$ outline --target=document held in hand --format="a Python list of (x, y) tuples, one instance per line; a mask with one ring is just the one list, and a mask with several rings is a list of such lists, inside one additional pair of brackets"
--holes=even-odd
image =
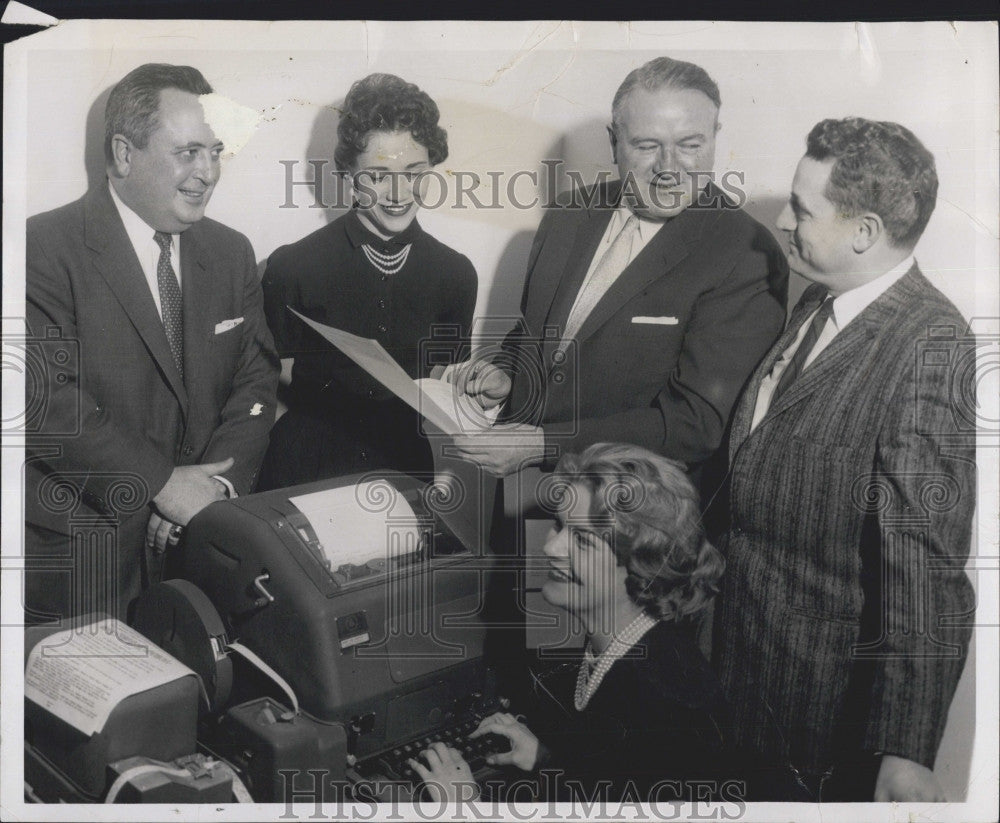
[(486, 411), (455, 385), (444, 380), (430, 378), (412, 379), (381, 345), (378, 341), (361, 337), (317, 322), (288, 307), (290, 311), (311, 327), (354, 362), (419, 413), (437, 429), (450, 436), (486, 429), (493, 425), (500, 407)]

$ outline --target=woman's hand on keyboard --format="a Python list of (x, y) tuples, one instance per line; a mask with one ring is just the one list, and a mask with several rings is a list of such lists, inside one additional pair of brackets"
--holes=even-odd
[(539, 741), (529, 728), (509, 713), (496, 713), (483, 719), (476, 730), (469, 735), (470, 740), (486, 734), (498, 734), (509, 739), (511, 747), (510, 751), (487, 755), (486, 762), (491, 765), (513, 765), (525, 771), (530, 771), (535, 768), (539, 753)]
[(426, 765), (415, 758), (411, 758), (407, 761), (423, 781), (428, 798), (432, 803), (453, 802), (459, 799), (471, 800), (478, 796), (478, 787), (473, 778), (471, 769), (458, 750), (447, 746), (441, 742), (433, 742), (430, 747), (421, 753)]

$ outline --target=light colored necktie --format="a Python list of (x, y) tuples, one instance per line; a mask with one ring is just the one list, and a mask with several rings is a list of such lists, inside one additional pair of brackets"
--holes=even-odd
[(174, 360), (182, 379), (184, 375), (183, 362), (183, 317), (181, 291), (171, 261), (171, 250), (172, 240), (171, 235), (158, 231), (153, 236), (160, 249), (160, 254), (157, 267), (157, 277), (161, 308), (162, 321)]
[(559, 351), (565, 349), (578, 332), (599, 301), (616, 281), (630, 261), (633, 242), (639, 225), (639, 218), (633, 213), (603, 255), (591, 274), (583, 283), (568, 316), (562, 339), (559, 345)]

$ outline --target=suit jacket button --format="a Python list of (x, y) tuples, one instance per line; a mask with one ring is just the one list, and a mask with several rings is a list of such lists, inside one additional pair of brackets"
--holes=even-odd
[(183, 454), (186, 456), (190, 456), (193, 452), (193, 447), (189, 445), (186, 445), (183, 449)]

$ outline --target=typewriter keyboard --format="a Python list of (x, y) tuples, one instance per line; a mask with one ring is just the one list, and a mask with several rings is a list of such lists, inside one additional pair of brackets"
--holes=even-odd
[(439, 741), (460, 751), (474, 774), (487, 766), (485, 758), (489, 754), (509, 751), (511, 747), (508, 739), (502, 735), (490, 733), (470, 739), (469, 735), (479, 726), (479, 719), (472, 719), (462, 724), (438, 731), (387, 751), (367, 762), (369, 767), (378, 767), (389, 778), (415, 782), (421, 780), (407, 761), (411, 758), (418, 759), (423, 762), (418, 756), (433, 743)]

